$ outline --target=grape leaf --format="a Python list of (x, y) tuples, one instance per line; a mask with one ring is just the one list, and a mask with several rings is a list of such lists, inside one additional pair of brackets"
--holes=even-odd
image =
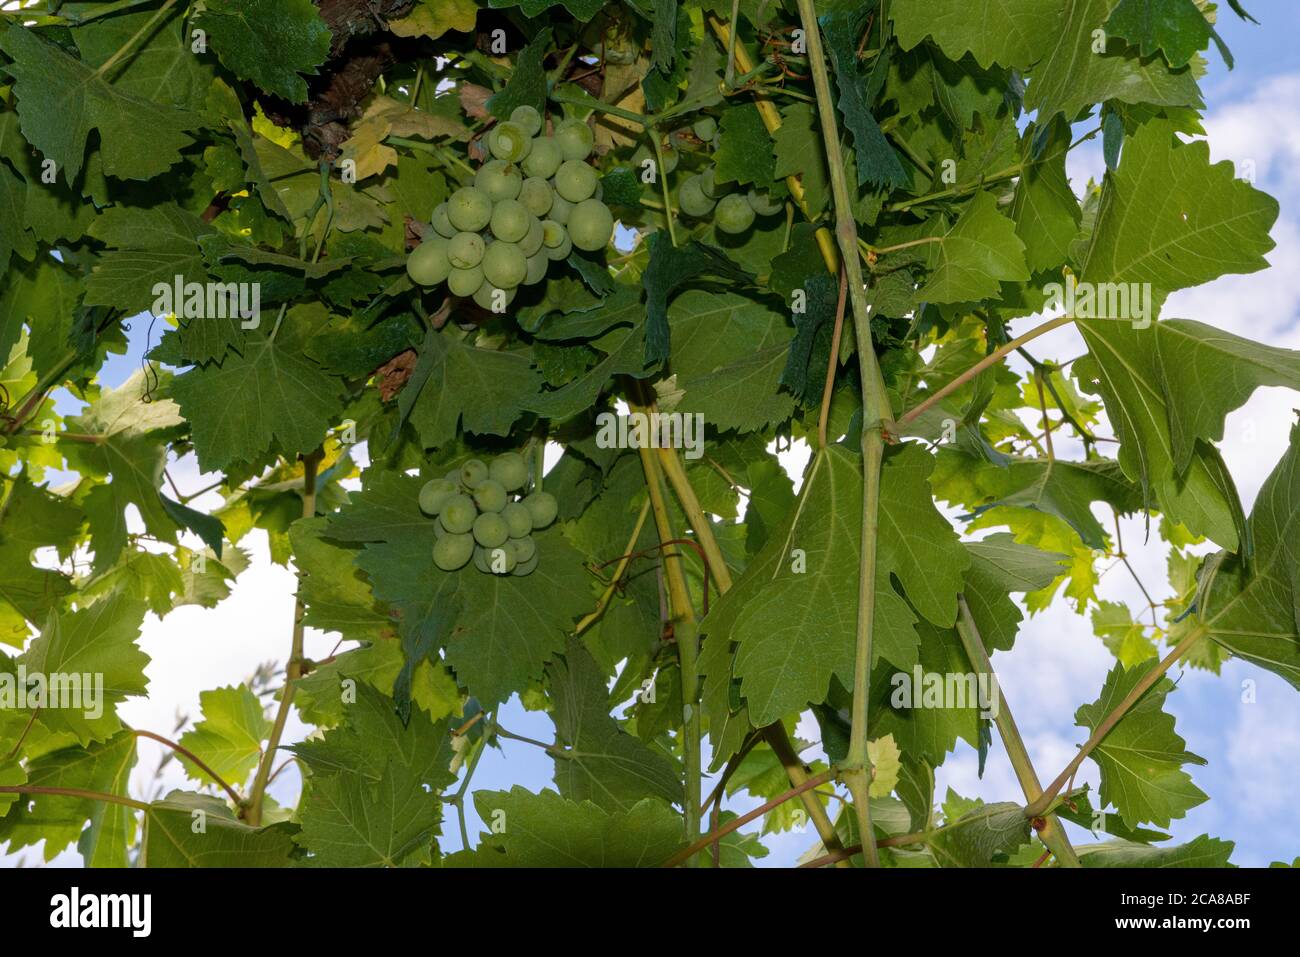
[(1231, 866), (1229, 859), (1235, 843), (1201, 835), (1186, 844), (1158, 848), (1123, 840), (1114, 840), (1099, 844), (1076, 847), (1081, 866), (1085, 868), (1132, 868), (1139, 867), (1162, 868), (1222, 868)]
[(315, 75), (330, 53), (331, 33), (314, 4), (309, 0), (209, 0), (194, 21), (196, 28), (206, 31), (211, 47), (224, 66), (243, 79), (249, 79), (264, 90), (294, 103), (307, 101), (308, 85), (300, 74)]
[(1169, 66), (1176, 69), (1185, 66), (1197, 52), (1208, 45), (1213, 28), (1192, 0), (1120, 0), (1105, 23), (1107, 34), (1125, 38), (1147, 58), (1161, 51)]
[(23, 136), (55, 164), (69, 185), (76, 182), (85, 162), (86, 141), (92, 129), (98, 131), (104, 173), (123, 179), (147, 180), (169, 169), (193, 140), (187, 132), (198, 125), (199, 117), (120, 90), (85, 64), (39, 38), (29, 29), (9, 29), (0, 36), (0, 48), (14, 60), (5, 69), (16, 78), (14, 91), (18, 99)]
[(112, 87), (125, 93), (185, 110), (202, 111), (206, 107), (209, 90), (215, 79), (215, 72), (210, 62), (195, 54), (184, 27), (183, 9), (175, 9), (154, 25), (155, 11), (127, 12), (90, 21), (72, 31), (72, 38), (86, 64), (98, 68), (125, 47), (148, 23), (153, 26), (128, 57), (122, 59), (111, 72)]
[[(88, 234), (113, 248), (101, 255), (86, 280), (86, 304), (113, 306), (127, 313), (153, 311), (153, 303), (159, 298), (153, 287), (158, 283), (174, 291), (177, 276), (182, 277), (182, 283), (206, 282), (207, 274), (198, 240), (214, 230), (196, 216), (172, 204), (163, 204), (147, 210), (126, 207), (107, 210), (89, 227)], [(180, 303), (172, 302), (172, 309), (159, 312), (179, 311)]]
[(434, 40), (449, 31), (468, 32), (473, 30), (479, 6), (474, 0), (419, 0), (415, 8), (407, 16), (389, 23), (389, 29), (398, 36), (424, 36)]
[(666, 360), (672, 352), (668, 308), (669, 299), (681, 285), (703, 276), (746, 285), (754, 281), (754, 277), (730, 260), (721, 250), (695, 240), (685, 246), (677, 247), (659, 230), (647, 239), (651, 259), (643, 275), (643, 283), (646, 290), (645, 366)]
[(1058, 28), (1063, 0), (935, 0), (897, 0), (888, 9), (899, 41), (905, 51), (914, 48), (929, 35), (951, 61), (958, 62), (968, 53), (986, 70), (995, 63), (1005, 67), (1028, 68), (1048, 51), (1047, 44)]
[(1033, 140), (1027, 137), (1024, 144), (1023, 168), (1010, 211), (1017, 235), (1024, 244), (1026, 263), (1031, 272), (1038, 273), (1058, 267), (1069, 259), (1070, 249), (1078, 233), (1082, 216), (1081, 207), (1070, 186), (1066, 173), (1067, 150), (1070, 143), (1070, 128), (1062, 122), (1055, 122), (1046, 141), (1042, 157), (1032, 159)]
[(761, 189), (769, 189), (774, 183), (775, 160), (772, 139), (764, 124), (757, 108), (752, 102), (730, 107), (723, 112), (720, 119), (720, 146), (714, 154), (714, 175), (718, 183), (733, 182), (742, 185), (751, 184)]
[(1008, 593), (1035, 591), (1046, 587), (1062, 573), (1062, 564), (1068, 556), (1017, 543), (1011, 534), (999, 533), (965, 545), (971, 556), (971, 563), (966, 573), (964, 595), (987, 651), (1008, 650), (1012, 647), (1023, 615)]
[[(193, 753), (225, 781), (237, 787), (245, 781), (259, 761), (262, 743), (269, 735), (271, 724), (265, 717), (261, 702), (245, 684), (201, 692), (199, 696), (203, 719), (182, 736), (179, 743)], [(210, 776), (182, 754), (180, 759), (190, 777), (205, 784), (213, 783)]]
[(1030, 274), (1025, 261), (1025, 246), (1016, 233), (1015, 223), (998, 213), (997, 202), (990, 193), (981, 191), (972, 198), (957, 221), (942, 237), (940, 242), (928, 246), (928, 265), (931, 271), (930, 279), (917, 294), (920, 300), (935, 303), (949, 303), (975, 301), (997, 295), (1003, 281), (1017, 282), (1029, 280)]
[[(287, 867), (292, 865), (293, 844), (291, 838), (293, 825), (280, 824), (258, 829), (239, 821), (224, 801), (208, 795), (174, 790), (161, 800), (152, 803), (145, 815), (146, 838), (141, 855), (141, 865), (153, 868), (200, 868)], [(202, 821), (203, 829), (196, 832), (197, 821)]]
[(525, 105), (533, 107), (540, 113), (544, 112), (547, 89), (547, 80), (543, 60), (551, 41), (551, 31), (549, 27), (539, 31), (515, 58), (514, 69), (509, 81), (501, 91), (488, 99), (486, 106), (491, 113), (500, 118), (508, 118), (515, 108)]
[(940, 866), (957, 867), (989, 867), (997, 861), (1014, 853), (1016, 849), (1030, 840), (1030, 824), (1020, 806), (1012, 802), (1001, 802), (987, 805), (977, 800), (974, 808), (955, 820), (945, 821), (944, 826), (929, 839), (929, 846)]

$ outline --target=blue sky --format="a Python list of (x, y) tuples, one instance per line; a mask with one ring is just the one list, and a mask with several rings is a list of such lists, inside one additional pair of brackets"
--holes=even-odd
[[(1221, 10), (1219, 31), (1237, 58), (1231, 74), (1213, 50), (1209, 55), (1209, 75), (1203, 80), (1211, 147), (1215, 159), (1254, 160), (1261, 186), (1283, 204), (1270, 271), (1251, 277), (1230, 277), (1174, 297), (1164, 313), (1209, 322), (1275, 345), (1300, 348), (1300, 318), (1293, 280), (1300, 272), (1300, 7), (1294, 0), (1245, 0), (1261, 27)], [(1193, 779), (1211, 798), (1169, 829), (1179, 841), (1204, 833), (1236, 842), (1235, 864), (1256, 866), (1300, 855), (1300, 820), (1291, 797), (1300, 751), (1300, 695), (1278, 678), (1240, 662), (1230, 662), (1220, 678), (1193, 671), (1172, 674), (1179, 686), (1167, 703), (1189, 748), (1207, 759), (1207, 766), (1192, 769)], [(178, 709), (197, 715), (198, 691), (244, 680), (259, 662), (284, 659), (292, 611), (292, 574), (270, 563), (261, 545), (231, 598), (211, 612), (188, 607), (147, 623), (141, 643), (150, 657), (151, 698), (126, 705), (126, 718), (141, 727), (167, 732)], [(1062, 606), (1027, 621), (1014, 650), (993, 660), (1041, 777), (1054, 777), (1086, 735), (1072, 724), (1076, 707), (1095, 698), (1113, 661), (1086, 621)], [(1229, 419), (1223, 450), (1248, 505), (1285, 446), (1287, 429), (1300, 395), (1264, 389)], [(939, 786), (988, 800), (1022, 800), (1000, 744), (996, 742), (982, 780), (977, 775), (974, 753), (962, 743), (940, 771)], [(552, 787), (550, 759), (531, 745), (507, 741), (485, 757), (474, 779), (475, 788)], [(1132, 520), (1123, 528), (1136, 568), (1160, 598), (1166, 592), (1163, 543), (1143, 540), (1142, 523)], [(129, 354), (111, 359), (102, 378), (117, 385), (139, 367), (148, 319), (134, 321)], [(766, 838), (772, 852), (762, 865), (789, 865), (816, 840), (812, 829)], [(554, 729), (545, 715), (526, 713), (515, 701), (501, 709), (502, 725), (526, 735), (549, 739)], [(1076, 191), (1102, 171), (1099, 145), (1088, 144), (1072, 157), (1070, 170)], [(1069, 358), (1083, 349), (1071, 330), (1064, 330), (1039, 344), (1039, 357)], [(1104, 597), (1139, 606), (1137, 589), (1120, 569), (1104, 578)], [(132, 785), (137, 794), (151, 787), (159, 754), (145, 743)], [(208, 483), (183, 461), (174, 472), (184, 490)], [(324, 656), (334, 645), (334, 637), (309, 633), (307, 655)], [(299, 785), (288, 773), (273, 786), (273, 794), (290, 803)], [(444, 850), (460, 846), (453, 818), (444, 823)], [(1097, 785), (1095, 766), (1087, 761), (1078, 781)], [(1255, 703), (1242, 703), (1243, 682), (1255, 681)], [(173, 767), (162, 776), (169, 787), (186, 786)], [(79, 865), (76, 852), (59, 855), (57, 864)], [(469, 831), (475, 838), (482, 826), (471, 811)], [(800, 732), (814, 740), (817, 730), (806, 721)], [(742, 811), (755, 803), (739, 800), (728, 807)], [(301, 725), (290, 724), (289, 737), (304, 733)], [(194, 504), (212, 507), (218, 501), (202, 499)], [(1076, 830), (1076, 843), (1092, 839)]]

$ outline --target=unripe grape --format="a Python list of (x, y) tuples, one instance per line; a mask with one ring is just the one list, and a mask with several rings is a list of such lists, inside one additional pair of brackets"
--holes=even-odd
[(471, 534), (448, 534), (437, 540), (433, 548), (433, 562), (440, 569), (447, 572), (456, 571), (469, 562), (473, 555), (474, 540)]
[(559, 166), (564, 160), (559, 143), (552, 137), (539, 137), (533, 141), (532, 149), (522, 163), (523, 170), (530, 177), (539, 177), (547, 180), (554, 175)]
[(530, 215), (528, 229), (523, 238), (519, 240), (518, 244), (522, 253), (527, 257), (531, 257), (539, 251), (543, 243), (544, 232), (541, 221), (535, 216)]
[(508, 540), (507, 545), (512, 548), (517, 562), (521, 564), (526, 562), (535, 556), (537, 552), (536, 541), (530, 536), (523, 537), (513, 537)]
[(446, 472), (445, 478), (459, 490), (461, 487), (461, 475), (459, 467)]
[(474, 548), (473, 557), (473, 561), (476, 568), (481, 572), (491, 575), (492, 571), (490, 564), (490, 551), (476, 544)]
[(692, 129), (695, 136), (704, 143), (709, 143), (713, 138), (717, 131), (717, 123), (712, 117), (707, 115), (699, 118), (694, 122)]
[(533, 215), (539, 217), (545, 216), (552, 206), (555, 194), (546, 178), (531, 175), (523, 184), (518, 196), (519, 202)]
[(467, 297), (472, 296), (483, 282), (484, 272), (482, 264), (466, 269), (452, 268), (447, 280), (448, 289), (454, 295), (460, 297)]
[(506, 121), (498, 124), (487, 137), (489, 150), (495, 158), (512, 163), (521, 162), (531, 149), (531, 137), (523, 128), (512, 122)]
[(478, 513), (473, 501), (469, 496), (462, 493), (455, 493), (443, 506), (439, 515), (439, 521), (447, 532), (454, 534), (468, 533), (472, 528)]
[(459, 471), (461, 485), (472, 491), (489, 479), (489, 468), (484, 462), (476, 458), (472, 458), (463, 463)]
[(513, 289), (521, 283), (527, 274), (527, 260), (516, 244), (499, 241), (487, 247), (481, 267), (484, 275), (489, 282), (503, 289)]
[(663, 173), (670, 173), (674, 172), (678, 165), (680, 157), (679, 151), (670, 143), (662, 146), (663, 156)]
[(535, 550), (532, 556), (525, 562), (519, 562), (511, 569), (510, 574), (516, 577), (523, 577), (529, 575), (538, 567), (540, 559), (540, 553)]
[(594, 144), (594, 135), (591, 129), (582, 120), (570, 119), (556, 127), (554, 138), (560, 148), (563, 159), (568, 160), (583, 160), (589, 155)]
[(571, 237), (566, 230), (560, 245), (556, 247), (544, 247), (543, 251), (549, 260), (554, 261), (560, 261), (566, 259), (572, 251), (573, 245)]
[(496, 239), (506, 243), (514, 243), (522, 239), (528, 230), (530, 214), (525, 206), (516, 200), (505, 200), (495, 204), (491, 215), (490, 226), (493, 235)]
[(555, 173), (555, 187), (560, 196), (572, 203), (579, 203), (593, 196), (599, 181), (598, 174), (593, 167), (579, 160), (566, 160)]
[(751, 189), (746, 194), (747, 201), (756, 214), (763, 216), (775, 215), (784, 209), (784, 203), (765, 193), (759, 193), (756, 189)]
[(503, 575), (512, 573), (517, 566), (513, 550), (503, 543), (495, 547), (484, 549), (487, 565), (486, 571), (491, 574), (499, 574)]
[(703, 192), (707, 197), (716, 200), (733, 191), (735, 185), (731, 183), (720, 183), (716, 181), (715, 170), (709, 166), (700, 176), (700, 185)]
[(518, 289), (501, 289), (485, 279), (473, 295), (474, 302), (484, 309), (494, 313), (504, 311), (504, 307), (509, 305), (515, 298)]
[(478, 232), (487, 225), (492, 215), (493, 203), (485, 193), (473, 187), (463, 187), (452, 194), (447, 203), (447, 215), (451, 225), (461, 232)]
[(431, 223), (435, 232), (447, 239), (452, 238), (458, 231), (450, 222), (448, 215), (448, 204), (444, 201), (435, 208), (431, 217)]
[(608, 244), (612, 235), (614, 223), (612, 215), (608, 208), (598, 200), (592, 199), (579, 203), (574, 209), (568, 228), (569, 235), (575, 247), (585, 251), (594, 251), (602, 249)]
[(518, 502), (511, 502), (506, 505), (501, 514), (507, 524), (511, 538), (521, 538), (530, 534), (533, 528), (531, 514), (525, 505)]
[(524, 498), (522, 503), (528, 510), (533, 521), (533, 529), (544, 529), (554, 521), (558, 513), (558, 503), (554, 496), (547, 492), (542, 491), (533, 493)]
[(474, 186), (488, 196), (493, 203), (508, 199), (515, 199), (519, 194), (523, 181), (523, 177), (518, 167), (498, 159), (493, 159), (484, 164), (475, 175)]
[(434, 478), (425, 483), (419, 494), (419, 506), (422, 512), (430, 516), (434, 516), (438, 514), (449, 500), (458, 493), (457, 486), (443, 478)]
[(549, 218), (562, 225), (566, 225), (575, 205), (556, 193), (553, 197), (552, 206), (549, 213)]
[(681, 211), (686, 215), (697, 218), (705, 217), (712, 212), (716, 204), (714, 200), (709, 197), (704, 193), (700, 183), (700, 176), (695, 175), (686, 178), (681, 184), (679, 189), (678, 200)]
[(734, 193), (723, 197), (716, 206), (714, 220), (716, 227), (724, 233), (737, 234), (747, 231), (752, 225), (755, 218), (755, 212), (746, 199), (744, 195)]
[(503, 545), (509, 538), (508, 526), (503, 518), (497, 513), (489, 512), (478, 515), (473, 524), (473, 538), (483, 547), (490, 549)]
[(453, 268), (470, 269), (481, 262), (485, 249), (483, 238), (477, 232), (460, 232), (448, 242), (447, 256)]
[(510, 114), (509, 121), (523, 129), (531, 137), (536, 137), (542, 127), (543, 120), (541, 114), (531, 105), (523, 104), (515, 108)]
[(542, 221), (543, 235), (543, 245), (549, 249), (554, 249), (561, 245), (566, 234), (566, 231), (562, 225), (551, 219), (546, 219)]
[(475, 502), (480, 511), (484, 513), (498, 513), (504, 508), (508, 501), (506, 489), (499, 481), (489, 478), (474, 489), (473, 496)]
[(452, 269), (448, 256), (448, 241), (440, 236), (429, 236), (412, 251), (407, 260), (407, 273), (413, 281), (422, 286), (434, 286), (447, 279)]
[(526, 484), (528, 475), (528, 466), (522, 455), (513, 451), (500, 454), (489, 463), (489, 473), (491, 478), (500, 483), (507, 492), (512, 492), (521, 488)]
[(526, 258), (526, 273), (521, 285), (526, 286), (533, 285), (541, 281), (546, 277), (549, 267), (550, 260), (544, 251), (540, 250), (533, 255)]

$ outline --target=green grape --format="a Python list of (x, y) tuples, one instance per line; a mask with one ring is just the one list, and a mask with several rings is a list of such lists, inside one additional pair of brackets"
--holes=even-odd
[(535, 216), (529, 216), (528, 230), (518, 244), (525, 257), (532, 257), (542, 248), (544, 233), (541, 221)]
[(530, 534), (533, 528), (531, 514), (525, 505), (519, 502), (509, 502), (501, 513), (507, 524), (511, 538), (521, 538)]
[(733, 234), (737, 234), (747, 231), (752, 225), (755, 218), (755, 213), (743, 194), (732, 194), (722, 197), (715, 210), (714, 222), (717, 228), (723, 232)]
[(710, 143), (717, 131), (717, 125), (716, 120), (710, 116), (705, 115), (696, 120), (692, 126), (692, 130), (695, 136), (704, 143)]
[(506, 522), (497, 512), (486, 512), (478, 515), (473, 524), (473, 534), (474, 540), (484, 547), (490, 549), (503, 545), (509, 539), (509, 531)]
[(670, 143), (662, 147), (663, 153), (663, 172), (667, 173), (671, 173), (675, 171), (679, 163), (680, 155), (679, 151)]
[(492, 202), (497, 202), (507, 199), (514, 199), (519, 195), (524, 178), (517, 167), (502, 160), (494, 159), (482, 165), (475, 175), (474, 187), (486, 194)]
[(448, 289), (454, 295), (460, 297), (470, 297), (477, 291), (484, 278), (484, 270), (481, 264), (467, 269), (452, 268), (447, 280)]
[(542, 127), (543, 119), (540, 113), (532, 106), (524, 104), (515, 108), (510, 114), (509, 121), (523, 129), (531, 137), (536, 137)]
[(760, 193), (756, 190), (752, 189), (746, 193), (746, 200), (757, 215), (764, 216), (774, 215), (784, 210), (784, 202), (775, 199), (768, 194)]
[(590, 153), (594, 144), (594, 135), (590, 127), (581, 120), (571, 119), (560, 124), (555, 131), (554, 138), (560, 148), (563, 159), (568, 160), (584, 160)]
[(560, 197), (575, 204), (590, 198), (595, 192), (598, 182), (598, 174), (593, 167), (579, 160), (566, 160), (555, 173), (555, 188)]
[(528, 232), (530, 213), (524, 205), (516, 200), (505, 200), (495, 204), (491, 215), (490, 226), (492, 234), (496, 239), (506, 243), (516, 243)]
[(531, 136), (521, 127), (509, 120), (498, 124), (488, 135), (488, 149), (495, 158), (512, 163), (521, 162), (531, 149)]
[(473, 492), (473, 497), (478, 508), (483, 513), (496, 513), (502, 511), (508, 500), (506, 490), (502, 483), (490, 478), (480, 484)]
[(461, 487), (461, 474), (459, 468), (455, 468), (446, 473), (445, 478), (459, 490)]
[(526, 258), (526, 273), (521, 285), (527, 286), (536, 284), (546, 277), (549, 267), (550, 260), (544, 251), (540, 250), (533, 255)]
[(549, 212), (549, 218), (562, 225), (567, 225), (569, 219), (575, 204), (572, 203), (557, 194), (553, 194), (553, 199), (552, 206)]
[(501, 484), (506, 491), (511, 492), (518, 490), (526, 484), (528, 476), (528, 466), (522, 455), (516, 452), (504, 452), (489, 463), (489, 473), (491, 478)]
[(456, 571), (468, 563), (472, 558), (474, 549), (474, 538), (468, 534), (448, 534), (436, 541), (433, 550), (433, 561), (438, 568), (447, 572)]
[(462, 493), (456, 493), (444, 504), (439, 516), (439, 521), (447, 532), (454, 534), (461, 534), (469, 532), (473, 526), (478, 513), (472, 498)]
[(491, 552), (481, 546), (475, 545), (473, 555), (473, 561), (476, 568), (481, 572), (487, 574), (492, 574), (490, 563)]
[(489, 246), (486, 250), (481, 269), (487, 280), (500, 288), (510, 290), (518, 286), (527, 275), (527, 260), (518, 246), (512, 243), (498, 241)]
[(482, 260), (485, 249), (483, 238), (477, 232), (460, 232), (448, 243), (447, 257), (453, 267), (461, 269), (470, 269), (479, 264)]
[(410, 253), (407, 262), (407, 273), (413, 281), (422, 286), (434, 286), (447, 279), (452, 269), (448, 256), (448, 240), (436, 235), (427, 238)]
[(509, 305), (515, 298), (517, 290), (513, 288), (509, 289), (500, 289), (485, 279), (472, 296), (475, 303), (485, 310), (496, 313), (504, 312), (504, 307)]
[(543, 246), (549, 249), (553, 249), (560, 246), (566, 234), (564, 226), (551, 219), (546, 219), (542, 221), (543, 235)]
[(508, 574), (514, 571), (516, 564), (513, 549), (506, 547), (504, 542), (500, 545), (485, 549), (487, 564), (486, 571), (491, 574)]
[(533, 529), (543, 529), (550, 525), (558, 515), (558, 503), (554, 496), (547, 492), (542, 491), (532, 493), (523, 499), (523, 504), (528, 510), (533, 521)]
[(461, 187), (447, 200), (447, 215), (451, 225), (461, 232), (477, 232), (487, 226), (492, 214), (493, 204), (487, 194), (473, 187)]
[(568, 232), (574, 246), (585, 251), (595, 251), (604, 248), (609, 242), (613, 232), (614, 221), (610, 210), (598, 200), (590, 199), (580, 203), (575, 207), (569, 223)]
[(537, 568), (540, 560), (540, 554), (535, 550), (533, 555), (525, 562), (520, 562), (511, 570), (510, 575), (518, 577), (523, 577), (529, 575)]
[(544, 247), (544, 252), (548, 259), (552, 261), (560, 261), (566, 259), (572, 251), (573, 245), (570, 235), (566, 231), (559, 246), (554, 248), (548, 247)]
[(532, 214), (538, 217), (545, 216), (552, 206), (555, 195), (547, 179), (536, 176), (530, 176), (523, 184), (518, 197), (519, 202)]
[(486, 463), (476, 458), (471, 458), (461, 465), (459, 472), (460, 482), (466, 488), (472, 491), (478, 488), (483, 482), (488, 480), (490, 476), (489, 469)]
[(530, 177), (536, 177), (547, 179), (553, 176), (564, 159), (559, 143), (552, 137), (539, 137), (533, 141), (532, 149), (522, 163), (523, 170)]
[(734, 184), (716, 182), (714, 169), (710, 167), (700, 174), (700, 185), (704, 195), (712, 199), (716, 200), (733, 191)]
[(526, 562), (535, 556), (537, 552), (536, 541), (530, 536), (523, 537), (513, 537), (508, 540), (507, 544), (513, 551), (517, 562), (521, 564)]
[(686, 215), (697, 218), (701, 218), (710, 214), (716, 205), (715, 201), (704, 193), (700, 183), (701, 176), (695, 175), (686, 178), (679, 188), (678, 200), (681, 211)]
[(444, 506), (454, 495), (458, 494), (457, 486), (444, 478), (434, 478), (425, 483), (419, 494), (419, 508), (427, 515), (434, 516), (438, 514)]
[(458, 231), (450, 222), (448, 215), (448, 204), (444, 201), (436, 207), (431, 217), (431, 223), (435, 232), (447, 239), (452, 238)]

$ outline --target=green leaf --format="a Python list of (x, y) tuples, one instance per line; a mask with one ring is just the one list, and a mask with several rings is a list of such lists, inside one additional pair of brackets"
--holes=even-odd
[(1187, 844), (1159, 848), (1123, 840), (1110, 841), (1101, 844), (1076, 847), (1080, 863), (1085, 868), (1230, 868), (1229, 858), (1235, 846), (1233, 842), (1219, 840), (1202, 834)]
[(964, 595), (987, 651), (1008, 650), (1013, 646), (1023, 616), (1018, 606), (1010, 597), (1011, 592), (1026, 593), (1048, 587), (1063, 571), (1062, 564), (1068, 560), (1068, 556), (1017, 543), (1011, 534), (999, 533), (965, 545), (971, 556), (971, 563), (966, 573)]
[[(126, 313), (153, 312), (153, 304), (160, 298), (154, 290), (155, 284), (162, 283), (169, 291), (174, 290), (177, 275), (186, 283), (207, 281), (207, 272), (197, 240), (214, 231), (198, 217), (172, 204), (163, 204), (149, 209), (119, 207), (107, 210), (89, 227), (88, 234), (111, 247), (100, 256), (86, 280), (86, 304), (112, 306)], [(172, 309), (159, 309), (156, 314), (179, 311), (181, 303), (172, 301)]]
[(765, 126), (756, 106), (751, 103), (728, 107), (720, 117), (720, 146), (714, 154), (714, 173), (718, 183), (751, 184), (761, 189), (769, 189), (774, 183), (775, 160), (772, 139)]
[(554, 755), (556, 784), (562, 796), (573, 801), (589, 801), (609, 812), (628, 812), (643, 798), (658, 798), (675, 803), (682, 802), (683, 792), (679, 774), (672, 761), (636, 737), (622, 730), (610, 714), (605, 676), (581, 642), (573, 638), (568, 644), (564, 656), (548, 666), (547, 673), (560, 752)]
[(647, 238), (650, 260), (642, 277), (646, 295), (645, 366), (666, 360), (672, 352), (668, 308), (669, 299), (681, 285), (701, 277), (708, 277), (736, 284), (752, 285), (754, 277), (733, 262), (720, 250), (695, 240), (682, 247), (675, 247), (663, 231), (656, 231)]
[[(1172, 71), (1161, 58), (1142, 59), (1116, 38), (1107, 42), (1103, 53), (1093, 52), (1098, 36), (1105, 37), (1103, 27), (1118, 0), (1066, 0), (1061, 20), (1047, 35), (1056, 37), (1054, 46), (1032, 70), (1024, 103), (1026, 110), (1037, 111), (1039, 123), (1045, 123), (1061, 112), (1071, 123), (1082, 110), (1105, 100), (1118, 100), (1125, 103), (1200, 109), (1203, 105), (1195, 78), (1190, 68)], [(1167, 191), (1158, 195), (1173, 195)]]
[(1120, 0), (1106, 23), (1107, 34), (1127, 39), (1145, 57), (1153, 56), (1157, 51), (1162, 52), (1169, 66), (1176, 69), (1185, 66), (1198, 51), (1206, 48), (1211, 38), (1212, 28), (1193, 0)]
[(221, 365), (193, 369), (176, 378), (171, 388), (182, 413), (189, 422), (200, 467), (205, 471), (222, 470), (235, 463), (256, 463), (269, 452), (291, 457), (311, 452), (321, 444), (328, 430), (337, 423), (343, 406), (339, 381), (323, 372), (315, 363), (269, 337), (248, 340), (244, 354), (230, 353)]
[(528, 44), (517, 55), (514, 62), (514, 70), (505, 88), (488, 99), (486, 106), (493, 115), (503, 119), (508, 118), (513, 110), (523, 104), (544, 113), (547, 88), (547, 80), (543, 62), (552, 38), (551, 29), (547, 27), (539, 31)]
[[(987, 805), (978, 800), (973, 802), (958, 802), (964, 805), (971, 803), (974, 807), (954, 820), (945, 821), (944, 827), (929, 839), (929, 846), (940, 865), (950, 867), (987, 867), (1013, 854), (1015, 850), (1030, 840), (1030, 826), (1022, 807), (1012, 802), (1001, 802)], [(945, 808), (951, 805), (955, 796), (950, 788)]]
[(295, 103), (306, 102), (308, 93), (307, 83), (300, 74), (315, 75), (330, 53), (331, 33), (314, 4), (309, 0), (208, 0), (203, 11), (194, 19), (195, 26), (206, 31), (211, 47), (223, 64), (238, 77), (250, 80), (266, 91)]
[(797, 333), (790, 345), (786, 362), (779, 382), (790, 391), (805, 408), (811, 408), (818, 404), (825, 384), (825, 371), (829, 363), (832, 339), (838, 302), (837, 284), (827, 273), (819, 271), (804, 280), (800, 286), (804, 291), (806, 299), (804, 312), (793, 315)]
[[(238, 788), (244, 783), (260, 759), (262, 742), (269, 736), (272, 723), (265, 717), (261, 700), (245, 685), (225, 687), (200, 693), (200, 705), (204, 718), (182, 736), (179, 743), (193, 753), (226, 782)], [(203, 784), (214, 783), (209, 775), (182, 755), (181, 760), (189, 777)]]
[(949, 303), (977, 301), (997, 295), (1003, 282), (1021, 282), (1031, 279), (1025, 260), (1025, 245), (1017, 235), (1015, 224), (998, 212), (997, 202), (991, 193), (980, 191), (969, 201), (957, 222), (942, 236), (941, 242), (929, 245), (930, 279), (917, 294), (918, 299), (934, 303)]
[(146, 836), (141, 855), (141, 866), (153, 868), (234, 868), (291, 866), (294, 848), (291, 836), (294, 829), (292, 825), (280, 824), (258, 829), (237, 820), (225, 802), (212, 796), (176, 790), (169, 793), (163, 800), (152, 803), (145, 815)]
[(1090, 615), (1094, 631), (1120, 663), (1126, 668), (1131, 668), (1148, 659), (1158, 657), (1158, 651), (1153, 641), (1147, 637), (1143, 625), (1134, 621), (1127, 605), (1102, 600)]
[(1080, 205), (1071, 188), (1066, 173), (1067, 150), (1070, 143), (1070, 130), (1067, 124), (1056, 121), (1045, 144), (1041, 158), (1035, 161), (1031, 156), (1034, 139), (1026, 136), (1024, 144), (1023, 168), (1010, 211), (1017, 235), (1024, 244), (1026, 263), (1031, 272), (1038, 273), (1059, 267), (1069, 259), (1070, 249), (1078, 234), (1082, 215)]
[(54, 162), (67, 183), (75, 183), (85, 161), (86, 141), (92, 130), (98, 131), (104, 173), (122, 179), (146, 180), (166, 171), (181, 158), (181, 150), (194, 141), (186, 132), (199, 124), (195, 114), (171, 108), (118, 89), (84, 63), (72, 57), (25, 28), (9, 28), (0, 38), (0, 48), (14, 60), (5, 69), (17, 79), (13, 90), (18, 98), (22, 132), (28, 141)]
[[(215, 71), (209, 61), (194, 52), (185, 27), (184, 9), (174, 9), (144, 34), (129, 56), (118, 61), (111, 71), (112, 89), (185, 110), (201, 111), (206, 108), (209, 90), (215, 80)], [(98, 68), (130, 43), (155, 17), (156, 11), (147, 9), (139, 13), (127, 11), (93, 20), (70, 32), (85, 64)]]
[(1048, 51), (1048, 44), (1058, 28), (1064, 0), (981, 0), (973, 5), (967, 0), (897, 0), (888, 8), (900, 45), (908, 51), (930, 36), (950, 60), (957, 63), (968, 53), (985, 70), (995, 64), (1011, 68), (1028, 68)]
[(343, 548), (324, 540), (329, 528), (329, 520), (323, 516), (294, 522), (289, 531), (299, 578), (299, 597), (305, 607), (303, 622), (308, 626), (340, 633), (344, 638), (369, 641), (393, 636), (395, 624), (377, 603), (368, 583), (354, 563), (355, 550)]
[[(1182, 769), (1183, 764), (1206, 765), (1206, 760), (1186, 750), (1184, 740), (1174, 732), (1175, 718), (1162, 710), (1165, 698), (1175, 685), (1168, 678), (1161, 678), (1117, 723), (1090, 755), (1101, 768), (1100, 800), (1115, 807), (1128, 827), (1150, 822), (1162, 828), (1208, 798)], [(1075, 724), (1094, 731), (1100, 723), (1158, 663), (1151, 661), (1128, 669), (1119, 664), (1109, 673), (1098, 701), (1078, 708)]]
[(683, 843), (684, 833), (680, 816), (667, 803), (646, 798), (624, 813), (609, 813), (591, 803), (570, 801), (547, 789), (535, 795), (515, 785), (510, 791), (474, 791), (474, 802), (480, 818), (494, 828), (483, 834), (475, 851), (457, 853), (446, 860), (448, 866), (501, 867), (655, 867), (667, 860)]

